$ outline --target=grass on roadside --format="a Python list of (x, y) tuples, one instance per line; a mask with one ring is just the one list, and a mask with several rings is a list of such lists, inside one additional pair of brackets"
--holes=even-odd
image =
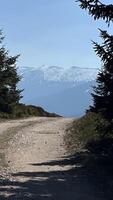
[[(93, 148), (95, 151), (99, 151), (99, 149), (96, 149), (96, 144), (100, 145), (99, 144), (99, 143), (103, 145), (104, 148), (106, 142), (110, 141), (113, 137), (113, 133), (110, 129), (111, 124), (106, 120), (99, 114), (93, 113), (87, 113), (86, 115), (79, 119), (74, 121), (68, 129), (65, 138), (67, 149), (71, 154), (84, 149), (87, 150), (90, 148), (90, 151), (93, 151)], [(110, 130), (108, 134), (108, 129)], [(92, 145), (92, 150), (90, 145)], [(94, 143), (95, 145), (95, 146), (93, 145)], [(106, 133), (107, 130), (107, 135)]]
[(60, 117), (60, 116), (54, 113), (50, 113), (46, 111), (41, 107), (32, 105), (19, 104), (15, 105), (16, 104), (12, 105), (10, 112), (1, 112), (0, 110), (0, 119), (15, 119), (29, 117), (35, 116), (50, 117)]
[[(86, 174), (88, 179), (91, 184), (99, 189), (99, 191), (105, 199), (112, 200), (113, 198), (113, 132), (112, 128), (113, 126), (111, 121), (111, 123), (104, 119), (101, 115), (94, 113), (87, 113), (85, 116), (79, 119), (74, 121), (70, 127), (68, 128), (67, 133), (65, 137), (65, 141), (67, 149), (67, 152), (71, 155), (73, 155), (75, 161), (75, 165), (78, 162), (81, 167), (81, 170), (84, 170)], [(75, 170), (77, 170), (76, 168), (75, 166)]]

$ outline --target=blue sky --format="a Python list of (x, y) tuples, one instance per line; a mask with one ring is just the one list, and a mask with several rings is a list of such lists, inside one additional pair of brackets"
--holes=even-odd
[[(74, 65), (81, 67), (100, 67), (100, 62), (98, 58), (95, 54), (92, 48), (91, 40), (99, 41), (98, 35), (99, 35), (97, 28), (108, 29), (107, 25), (101, 21), (95, 22), (85, 11), (81, 10), (75, 0), (9, 0), (0, 0), (1, 11), (0, 12), (0, 28), (2, 28), (6, 37), (5, 42), (6, 46), (9, 50), (11, 55), (22, 54), (18, 62), (18, 65), (23, 66), (40, 66), (45, 64), (48, 65), (57, 65), (65, 67), (69, 67)], [(110, 31), (113, 30), (111, 26)]]

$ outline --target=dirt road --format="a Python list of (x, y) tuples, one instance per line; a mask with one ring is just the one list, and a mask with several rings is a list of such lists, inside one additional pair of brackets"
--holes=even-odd
[[(90, 200), (100, 200), (95, 193), (95, 188), (88, 183), (87, 177), (84, 173), (79, 170), (80, 166), (77, 164), (73, 163), (73, 158), (69, 158), (65, 150), (64, 137), (66, 133), (66, 129), (73, 119), (65, 118), (38, 118), (34, 117), (28, 119), (5, 122), (0, 123), (0, 136), (4, 142), (1, 145), (2, 153), (4, 150), (5, 158), (5, 171), (1, 171), (0, 190), (0, 200), (4, 199), (7, 200), (45, 200), (83, 200), (85, 199)], [(6, 139), (4, 141), (4, 135)]]

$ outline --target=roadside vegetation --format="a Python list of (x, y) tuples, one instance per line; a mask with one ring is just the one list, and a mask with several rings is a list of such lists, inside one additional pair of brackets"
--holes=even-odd
[(22, 93), (23, 89), (21, 90), (17, 88), (18, 83), (21, 79), (22, 77), (19, 76), (17, 72), (17, 61), (19, 57), (19, 55), (14, 56), (10, 56), (8, 51), (6, 49), (3, 42), (4, 42), (4, 37), (2, 31), (0, 31), (0, 118), (8, 119), (12, 118), (13, 119), (23, 117), (37, 116), (41, 116), (54, 117), (59, 115), (57, 115), (53, 113), (50, 113), (46, 112), (43, 108), (31, 105), (27, 105), (20, 103), (20, 101), (22, 97)]
[(91, 185), (95, 185), (97, 188), (103, 199), (112, 200), (113, 196), (113, 131), (107, 131), (107, 134), (102, 134), (105, 133), (106, 127), (108, 130), (108, 126), (111, 126), (111, 123), (110, 123), (106, 120), (99, 114), (93, 113), (90, 112), (81, 118), (74, 121), (68, 128), (67, 133), (65, 136), (65, 143), (67, 152), (69, 156), (72, 156), (72, 161), (75, 165), (75, 173), (77, 170), (76, 166), (79, 165), (79, 169), (83, 172), (84, 172), (88, 180)]
[[(100, 37), (102, 40), (102, 44), (99, 44), (93, 41), (93, 44), (94, 50), (101, 61), (101, 68), (98, 73), (96, 81), (96, 85), (93, 89), (93, 93), (91, 94), (93, 99), (93, 105), (89, 106), (91, 107), (86, 111), (86, 115), (82, 117), (82, 118), (75, 121), (72, 126), (70, 134), (70, 138), (73, 138), (72, 144), (74, 147), (74, 140), (78, 140), (78, 143), (80, 140), (81, 146), (81, 147), (85, 148), (90, 151), (96, 153), (104, 155), (112, 155), (112, 150), (113, 146), (112, 142), (113, 134), (113, 35), (111, 35), (105, 30), (100, 30), (99, 28), (100, 33)], [(94, 17), (94, 20), (103, 19), (109, 26), (113, 19), (113, 6), (112, 4), (108, 5), (104, 4), (98, 0), (80, 0), (77, 2), (80, 2), (80, 7), (85, 10), (88, 10), (89, 14), (90, 15)]]
[[(68, 152), (76, 158), (74, 159), (79, 161), (83, 169), (91, 176), (91, 181), (95, 181), (99, 189), (102, 193), (104, 198), (110, 200), (113, 198), (113, 35), (111, 35), (105, 30), (100, 30), (100, 36), (103, 41), (101, 45), (95, 42), (93, 42), (95, 52), (101, 60), (102, 65), (100, 70), (98, 74), (96, 82), (97, 82), (96, 87), (94, 87), (92, 95), (93, 99), (93, 105), (87, 110), (86, 114), (82, 118), (75, 120), (71, 126), (67, 131), (67, 135), (65, 136), (65, 140)], [(101, 19), (105, 21), (108, 24), (107, 29), (113, 21), (113, 4), (107, 5), (101, 1), (97, 0), (78, 0), (82, 9), (87, 10), (89, 14), (96, 20)]]
[[(93, 113), (94, 112), (89, 112), (81, 118), (74, 121), (68, 129), (67, 132), (67, 136), (66, 134), (65, 140), (67, 148), (70, 153), (75, 153), (83, 150), (92, 152), (93, 153), (97, 154), (101, 154), (105, 156), (110, 155), (112, 155), (113, 152), (110, 150), (113, 150), (113, 131), (111, 127), (112, 126), (113, 126), (111, 123), (104, 118), (103, 118), (101, 114)], [(106, 133), (107, 131), (107, 135)]]
[(22, 104), (18, 103), (20, 104), (14, 104), (12, 108), (12, 111), (10, 113), (6, 112), (0, 112), (0, 117), (1, 121), (3, 119), (14, 119), (23, 118), (35, 116), (50, 117), (58, 117), (60, 116), (54, 113), (50, 113), (46, 111), (41, 107), (36, 106), (32, 105), (28, 105)]

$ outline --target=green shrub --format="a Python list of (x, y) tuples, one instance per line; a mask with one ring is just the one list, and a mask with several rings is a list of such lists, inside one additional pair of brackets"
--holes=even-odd
[(53, 113), (49, 113), (43, 109), (43, 108), (31, 105), (19, 104), (12, 104), (11, 107), (12, 107), (11, 112), (10, 114), (5, 112), (0, 112), (0, 118), (9, 119), (13, 118), (12, 119), (27, 117), (34, 116), (35, 116), (55, 117), (59, 116)]
[[(112, 124), (112, 123), (103, 118), (101, 114), (97, 114), (92, 112), (90, 112), (86, 114), (86, 115), (79, 119), (74, 121), (70, 128), (67, 130), (67, 134), (65, 138), (65, 139), (69, 152), (73, 152), (80, 151), (80, 149), (85, 149), (94, 152), (99, 152), (99, 149), (103, 149), (105, 145), (105, 141), (107, 141), (111, 138), (113, 137)], [(106, 149), (107, 149), (109, 145), (108, 145)], [(111, 142), (107, 143), (110, 144), (110, 143)], [(98, 149), (97, 147), (98, 146), (99, 147)]]

